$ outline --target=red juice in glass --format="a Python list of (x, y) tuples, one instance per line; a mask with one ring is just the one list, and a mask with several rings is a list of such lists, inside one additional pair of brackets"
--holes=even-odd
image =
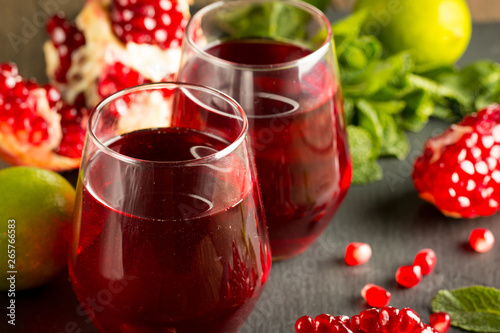
[[(341, 96), (334, 71), (329, 63), (323, 59), (314, 62), (310, 61), (309, 66), (299, 67), (282, 65), (312, 56), (312, 52), (296, 45), (261, 39), (229, 40), (209, 47), (203, 51), (223, 62), (209, 61), (202, 57), (194, 57), (183, 65), (181, 81), (206, 84), (226, 92), (241, 103), (249, 119), (251, 141), (253, 148), (271, 243), (273, 259), (282, 259), (300, 253), (315, 241), (329, 223), (347, 191), (351, 178), (351, 165), (347, 144)], [(271, 65), (278, 65), (276, 70)]]
[(102, 332), (174, 332), (178, 333), (221, 332), (236, 333), (244, 324), (262, 292), (270, 271), (271, 259), (259, 192), (244, 155), (245, 146), (240, 145), (231, 153), (231, 131), (235, 132), (234, 121), (240, 120), (210, 111), (198, 112), (192, 108), (198, 104), (209, 110), (208, 102), (199, 100), (198, 91), (181, 88), (179, 101), (187, 111), (178, 114), (202, 114), (203, 120), (211, 119), (220, 124), (233, 121), (233, 126), (224, 128), (209, 132), (202, 129), (212, 127), (209, 121), (192, 127), (180, 118), (174, 121), (180, 126), (141, 129), (111, 137), (95, 153), (88, 141), (77, 191), (74, 229), (69, 267), (74, 290), (88, 316)]

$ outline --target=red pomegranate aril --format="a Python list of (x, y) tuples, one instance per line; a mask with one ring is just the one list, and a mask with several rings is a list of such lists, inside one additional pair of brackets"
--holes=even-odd
[(432, 249), (423, 249), (417, 253), (416, 257), (415, 257), (413, 265), (420, 266), (422, 275), (427, 275), (431, 273), (434, 269), (436, 264), (437, 258), (436, 254), (435, 253)]
[(493, 233), (489, 229), (481, 228), (476, 228), (470, 233), (469, 240), (470, 245), (474, 251), (481, 253), (485, 253), (489, 251), (493, 248), (495, 240)]
[(379, 310), (377, 309), (369, 309), (360, 312), (360, 330), (361, 330), (367, 333), (377, 333), (381, 332), (381, 327), (379, 317), (380, 317)]
[(351, 326), (350, 325), (350, 321), (349, 316), (345, 315), (339, 315), (341, 316), (336, 316), (334, 317), (336, 321), (336, 322), (341, 323), (347, 327)]
[(46, 92), (48, 102), (50, 107), (54, 107), (61, 99), (61, 95), (59, 91), (53, 86), (49, 84), (48, 84), (43, 87), (46, 89), (47, 93)]
[(399, 267), (395, 275), (396, 281), (399, 285), (407, 288), (411, 288), (419, 284), (422, 278), (422, 275), (420, 266), (410, 265), (406, 265), (408, 266), (403, 266)]
[(72, 55), (77, 49), (85, 44), (85, 38), (83, 34), (76, 26), (76, 25), (67, 21), (63, 13), (58, 13), (50, 18), (47, 23), (46, 28), (52, 42), (59, 55), (59, 66), (56, 71), (55, 78), (58, 82), (64, 83), (68, 82), (66, 75), (72, 63)]
[(350, 325), (349, 327), (351, 331), (356, 332), (360, 330), (361, 330), (360, 323), (360, 315), (353, 315), (355, 316), (351, 316), (350, 321)]
[(430, 326), (435, 330), (439, 332), (440, 333), (445, 333), (450, 329), (451, 323), (451, 318), (449, 314), (445, 312), (437, 312), (435, 313), (431, 313), (429, 319)]
[(440, 333), (434, 329), (430, 326), (426, 324), (423, 324), (413, 329), (412, 333)]
[(14, 63), (8, 62), (9, 63), (4, 63), (0, 64), (0, 74), (4, 74), (4, 75), (8, 74), (12, 76), (15, 76), (19, 74), (18, 71), (17, 67)]
[(352, 266), (356, 265), (360, 265), (368, 262), (372, 254), (372, 250), (369, 244), (358, 242), (352, 242), (346, 247), (345, 254), (345, 263)]
[(409, 308), (404, 308), (399, 311), (398, 318), (398, 322), (396, 330), (400, 333), (410, 333), (421, 324), (421, 320), (418, 314), (413, 310)]
[(332, 328), (331, 333), (354, 333), (347, 327), (349, 326), (344, 324), (341, 322), (337, 322), (336, 324), (335, 322)]
[(361, 289), (361, 294), (369, 306), (379, 308), (387, 306), (389, 304), (391, 297), (391, 293), (379, 286), (372, 284), (367, 284)]
[(104, 98), (120, 90), (130, 87), (142, 84), (151, 82), (150, 80), (146, 80), (140, 73), (126, 66), (123, 63), (117, 62), (107, 68), (101, 75), (98, 81), (98, 92), (100, 96)]
[(333, 325), (336, 321), (334, 317), (334, 316), (327, 314), (321, 314), (317, 316), (316, 316), (314, 320), (316, 324), (316, 332), (319, 333), (330, 333), (333, 327)]
[(31, 120), (31, 130), (29, 134), (29, 142), (32, 144), (37, 145), (39, 144), (48, 138), (48, 125), (46, 121), (41, 117), (38, 116)]
[(296, 321), (295, 325), (295, 329), (297, 333), (315, 333), (316, 331), (316, 325), (314, 319), (311, 317), (306, 315), (301, 317)]
[(349, 316), (339, 316), (333, 317), (327, 314), (323, 314), (315, 317), (325, 325), (326, 330), (315, 331), (319, 322), (308, 316), (304, 316), (298, 319), (295, 325), (296, 332), (301, 333), (314, 333), (318, 332), (337, 333), (443, 333), (446, 331), (439, 331), (428, 324), (423, 323), (417, 313), (410, 308), (404, 308), (400, 310), (393, 307), (383, 307), (379, 309), (374, 308), (361, 311), (359, 315), (353, 315), (349, 320)]
[[(113, 30), (117, 37), (124, 43), (130, 42), (134, 42), (138, 44), (149, 44), (158, 45), (161, 49), (166, 49), (172, 46), (180, 44), (187, 21), (187, 19), (182, 12), (177, 0), (159, 0), (130, 2), (126, 1), (114, 0), (111, 7), (111, 16)], [(178, 29), (181, 29), (179, 34), (176, 33)]]
[(382, 333), (391, 333), (395, 332), (398, 322), (399, 309), (392, 307), (384, 307), (380, 309), (380, 322)]

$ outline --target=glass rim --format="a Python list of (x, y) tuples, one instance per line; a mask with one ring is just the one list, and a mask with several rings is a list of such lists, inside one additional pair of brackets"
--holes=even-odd
[[(225, 66), (257, 71), (262, 70), (276, 70), (288, 68), (299, 65), (300, 63), (309, 61), (311, 59), (318, 57), (318, 53), (322, 55), (327, 53), (327, 48), (332, 47), (332, 42), (333, 34), (331, 24), (327, 17), (321, 10), (310, 4), (304, 1), (292, 0), (221, 0), (203, 7), (193, 14), (186, 27), (185, 32), (185, 41), (200, 55), (209, 61)], [(198, 46), (191, 36), (189, 32), (196, 19), (203, 17), (208, 13), (219, 9), (226, 6), (233, 6), (239, 3), (272, 3), (277, 2), (306, 11), (314, 17), (319, 18), (321, 22), (325, 25), (327, 33), (326, 37), (321, 45), (319, 46), (309, 54), (298, 59), (285, 62), (271, 64), (257, 65), (234, 62), (228, 61), (210, 54)]]
[[(244, 141), (248, 133), (248, 119), (243, 109), (238, 102), (228, 95), (220, 91), (210, 87), (196, 84), (172, 81), (160, 82), (147, 83), (127, 88), (114, 93), (105, 98), (95, 106), (89, 114), (88, 127), (88, 136), (98, 148), (98, 150), (103, 152), (119, 160), (132, 164), (149, 164), (174, 167), (177, 166), (189, 166), (203, 164), (213, 161), (219, 160), (227, 156), (236, 150)], [(232, 140), (228, 146), (217, 152), (198, 158), (176, 161), (159, 161), (139, 159), (118, 152), (110, 148), (101, 140), (97, 136), (94, 130), (94, 123), (105, 107), (117, 99), (126, 95), (137, 92), (159, 90), (157, 89), (169, 88), (173, 89), (178, 88), (182, 88), (200, 91), (216, 96), (228, 103), (232, 107), (239, 112), (239, 118), (236, 113), (233, 118), (242, 119), (242, 127), (236, 139)], [(218, 112), (228, 117), (232, 116), (223, 112)]]

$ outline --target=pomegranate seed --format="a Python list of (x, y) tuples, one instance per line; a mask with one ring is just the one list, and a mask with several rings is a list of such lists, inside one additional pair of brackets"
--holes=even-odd
[(17, 76), (18, 74), (18, 70), (17, 66), (13, 63), (9, 63), (11, 62), (7, 63), (4, 63), (0, 64), (0, 74), (12, 76)]
[(315, 333), (316, 331), (316, 325), (314, 319), (309, 316), (302, 316), (296, 321), (295, 325), (295, 329), (297, 333)]
[(353, 315), (355, 316), (351, 316), (350, 323), (350, 327), (349, 327), (352, 332), (356, 332), (361, 330), (360, 317), (359, 315)]
[[(157, 45), (163, 49), (180, 45), (188, 19), (181, 10), (177, 0), (128, 1), (114, 0), (111, 7), (110, 18), (111, 16), (113, 30), (117, 37), (124, 43), (133, 42), (140, 44), (150, 44)], [(176, 33), (180, 30), (180, 34)]]
[(380, 317), (379, 310), (375, 309), (369, 309), (360, 312), (360, 330), (361, 330), (367, 333), (377, 333), (381, 332), (381, 327), (379, 317)]
[(412, 330), (416, 328), (421, 324), (421, 320), (417, 313), (413, 310), (409, 308), (404, 308), (399, 311), (397, 328), (397, 332), (401, 333), (412, 332)]
[(384, 307), (388, 305), (391, 298), (391, 293), (387, 291), (383, 288), (379, 286), (372, 284), (367, 284), (361, 289), (361, 294), (370, 307)]
[(485, 253), (491, 250), (493, 246), (495, 241), (493, 233), (488, 229), (478, 228), (471, 231), (469, 238), (470, 245), (474, 251), (481, 253)]
[(398, 322), (399, 309), (392, 307), (382, 307), (380, 310), (380, 322), (382, 333), (392, 333), (396, 331), (396, 329)]
[(346, 325), (340, 322), (336, 323), (335, 323), (332, 330), (329, 332), (334, 333), (353, 333)]
[(339, 315), (341, 316), (336, 316), (334, 317), (336, 321), (336, 322), (341, 323), (347, 327), (349, 327), (350, 323), (350, 320), (348, 316), (344, 315)]
[(59, 67), (56, 71), (55, 78), (58, 82), (67, 83), (68, 79), (66, 75), (72, 63), (72, 56), (76, 50), (85, 44), (85, 38), (82, 32), (73, 24), (67, 21), (63, 13), (58, 13), (47, 21), (46, 29), (53, 44), (57, 51), (59, 57), (60, 63)]
[(117, 62), (112, 65), (107, 67), (101, 75), (98, 80), (98, 92), (100, 96), (104, 98), (120, 90), (130, 87), (142, 84), (152, 82), (146, 79), (138, 72), (126, 66), (123, 63)]
[(336, 323), (336, 321), (334, 317), (328, 314), (321, 314), (317, 316), (316, 316), (314, 320), (316, 324), (316, 332), (321, 333), (330, 333), (333, 327), (334, 323)]
[(436, 313), (431, 313), (429, 319), (430, 326), (434, 329), (441, 333), (445, 333), (446, 332), (450, 329), (451, 323), (451, 318), (449, 314), (445, 312), (438, 312)]
[(413, 329), (412, 333), (440, 333), (434, 329), (430, 326), (426, 324), (421, 324), (421, 325)]
[(407, 288), (411, 288), (417, 285), (422, 280), (422, 275), (420, 266), (409, 265), (407, 266), (403, 266), (399, 267), (396, 273), (395, 277), (398, 284), (402, 286)]
[(422, 275), (427, 275), (433, 271), (436, 264), (437, 258), (436, 254), (435, 253), (432, 249), (424, 249), (420, 251), (419, 251), (416, 256), (413, 265), (420, 266)]
[(368, 262), (372, 254), (372, 250), (369, 244), (358, 242), (352, 242), (346, 247), (345, 256), (345, 262), (349, 265), (360, 265)]

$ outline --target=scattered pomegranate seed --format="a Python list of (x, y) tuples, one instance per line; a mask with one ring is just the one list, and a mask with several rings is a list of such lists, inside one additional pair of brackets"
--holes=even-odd
[(493, 105), (485, 109), (464, 118), (461, 123), (453, 125), (440, 135), (429, 139), (425, 145), (423, 155), (416, 159), (412, 176), (415, 187), (423, 199), (433, 204), (446, 215), (457, 218), (471, 218), (479, 216), (488, 216), (497, 212), (500, 206), (500, 105)]
[(331, 332), (333, 325), (336, 321), (334, 317), (332, 315), (326, 314), (321, 314), (317, 316), (316, 316), (314, 320), (316, 325), (316, 332), (324, 333), (328, 333)]
[(487, 252), (491, 250), (493, 246), (495, 241), (493, 233), (488, 229), (478, 228), (471, 231), (469, 238), (470, 245), (476, 252), (483, 253)]
[(415, 257), (413, 265), (420, 266), (422, 275), (427, 275), (431, 273), (434, 269), (435, 265), (436, 265), (437, 257), (435, 253), (432, 249), (423, 249), (417, 253), (416, 257)]
[(368, 262), (372, 254), (372, 250), (369, 244), (358, 242), (352, 242), (346, 247), (345, 256), (345, 263), (352, 266), (356, 265), (360, 265)]
[(413, 310), (409, 308), (404, 308), (399, 311), (398, 318), (398, 322), (396, 330), (401, 333), (406, 332), (411, 332), (421, 324), (421, 320), (418, 314)]
[(361, 289), (361, 294), (370, 307), (384, 307), (388, 305), (390, 301), (391, 297), (391, 293), (379, 286), (372, 284), (367, 284)]
[(350, 323), (350, 320), (348, 316), (346, 315), (339, 315), (341, 316), (336, 316), (334, 317), (337, 323), (341, 323), (347, 327), (349, 327)]
[[(422, 322), (418, 314), (413, 310), (409, 308), (398, 309), (393, 307), (383, 307), (379, 309), (374, 308), (361, 311), (360, 315), (355, 315), (350, 318), (347, 316), (339, 316), (333, 317), (327, 314), (318, 315), (316, 320), (308, 316), (304, 316), (298, 319), (295, 325), (295, 329), (297, 333), (391, 333), (442, 333), (429, 325)], [(319, 321), (322, 325), (317, 325)]]
[(415, 286), (420, 282), (422, 278), (421, 267), (413, 265), (403, 266), (399, 267), (396, 273), (395, 277), (398, 284), (402, 286), (407, 288), (411, 288)]
[(295, 329), (297, 333), (315, 333), (316, 331), (316, 325), (314, 319), (309, 316), (303, 316), (298, 319), (295, 324)]
[(382, 333), (388, 333), (395, 332), (396, 328), (398, 324), (399, 309), (392, 307), (384, 307), (380, 309), (380, 321)]
[(379, 310), (377, 309), (369, 309), (360, 312), (360, 330), (367, 332), (379, 332), (381, 328)]
[(353, 332), (361, 331), (360, 322), (360, 315), (355, 315), (351, 317), (350, 322), (350, 327), (349, 327), (352, 332)]
[(439, 312), (435, 313), (431, 313), (429, 319), (430, 326), (434, 329), (441, 333), (445, 333), (450, 329), (451, 323), (451, 318), (449, 314), (445, 312)]

